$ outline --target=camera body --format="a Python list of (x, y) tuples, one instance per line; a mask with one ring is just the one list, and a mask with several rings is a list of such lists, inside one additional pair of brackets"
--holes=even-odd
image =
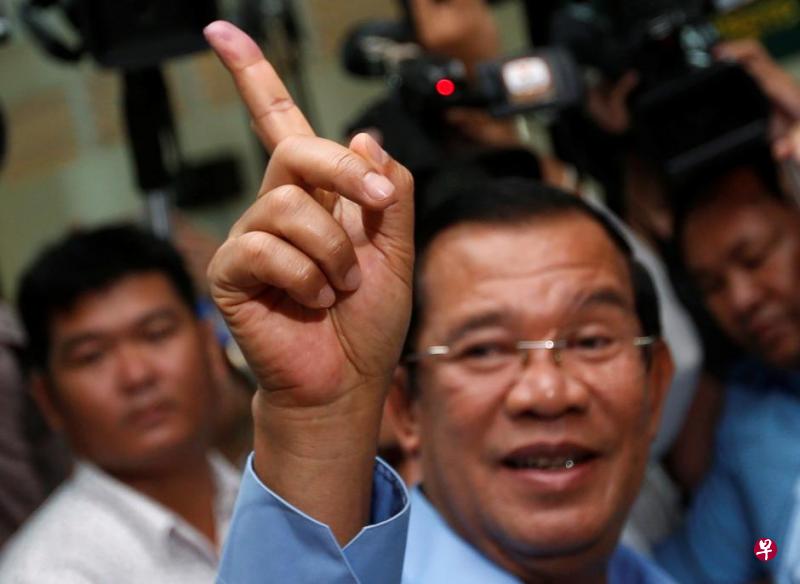
[(719, 36), (711, 23), (712, 11), (703, 0), (592, 0), (588, 2), (569, 2), (555, 15), (552, 25), (552, 39), (558, 45), (566, 47), (585, 68), (597, 70), (607, 80), (615, 80), (627, 71), (636, 71), (640, 82), (628, 102), (631, 115), (631, 133), (638, 150), (655, 162), (669, 182), (679, 185), (709, 166), (764, 142), (768, 129), (769, 103), (756, 83), (739, 65), (719, 61), (711, 54)]
[(156, 65), (170, 58), (192, 53), (207, 48), (202, 33), (203, 26), (217, 18), (216, 2), (212, 0), (129, 0), (118, 2), (110, 2), (102, 0), (82, 0), (79, 6), (79, 24), (89, 52), (102, 66), (129, 69), (143, 68)]
[(552, 47), (479, 63), (474, 78), (470, 79), (464, 64), (457, 60), (428, 53), (413, 41), (413, 33), (401, 23), (374, 21), (360, 25), (350, 32), (343, 49), (344, 67), (353, 74), (365, 77), (385, 77), (389, 86), (397, 93), (409, 111), (422, 117), (434, 116), (445, 109), (455, 107), (473, 107), (485, 109), (494, 117), (504, 117), (540, 109), (556, 110), (573, 106), (581, 102), (583, 95), (582, 73), (569, 53), (561, 48)]
[[(104, 0), (25, 0), (20, 7), (21, 19), (44, 50), (54, 57), (64, 61), (78, 62), (88, 51), (101, 66), (126, 70), (144, 69), (154, 67), (171, 58), (193, 53), (207, 48), (202, 33), (203, 26), (217, 18), (216, 0), (122, 0), (111, 2)], [(54, 26), (47, 13), (52, 9), (62, 13), (68, 23), (76, 29), (77, 42), (70, 39)]]

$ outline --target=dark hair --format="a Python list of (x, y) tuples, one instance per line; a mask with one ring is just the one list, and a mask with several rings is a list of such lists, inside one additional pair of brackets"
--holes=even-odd
[(108, 288), (126, 276), (150, 272), (162, 273), (172, 284), (181, 300), (194, 312), (195, 306), (195, 294), (193, 284), (180, 256), (171, 244), (130, 224), (74, 232), (46, 248), (22, 276), (18, 296), (18, 309), (28, 334), (28, 349), (30, 365), (41, 370), (46, 370), (49, 356), (50, 326), (53, 317), (70, 310), (84, 295)]
[(417, 218), (424, 220), (424, 211), (437, 205), (440, 200), (458, 197), (476, 185), (488, 180), (518, 178), (530, 181), (542, 181), (542, 165), (539, 156), (527, 149), (521, 148), (480, 148), (471, 152), (455, 155), (445, 164), (438, 166), (435, 171), (419, 176), (415, 173), (415, 182)]
[(765, 186), (764, 194), (774, 201), (786, 203), (778, 174), (777, 165), (768, 147), (760, 147), (749, 150), (736, 158), (729, 159), (687, 182), (675, 193), (674, 209), (673, 252), (680, 262), (684, 263), (683, 247), (682, 243), (688, 221), (697, 210), (716, 201), (725, 195), (721, 189), (724, 183), (734, 172), (749, 171)]
[(412, 316), (404, 351), (406, 355), (413, 353), (424, 308), (421, 278), (425, 263), (425, 254), (436, 237), (449, 228), (466, 223), (475, 223), (501, 225), (515, 225), (535, 219), (542, 219), (574, 215), (586, 217), (600, 226), (629, 265), (635, 300), (635, 309), (644, 335), (661, 336), (661, 326), (658, 299), (653, 282), (646, 268), (634, 259), (632, 250), (624, 237), (608, 218), (576, 196), (533, 180), (518, 178), (487, 178), (475, 180), (473, 176), (468, 184), (452, 177), (437, 184), (439, 192), (425, 194), (417, 209), (417, 224), (415, 238), (417, 263), (415, 268)]
[(757, 146), (735, 157), (725, 159), (678, 187), (673, 196), (674, 227), (672, 239), (666, 252), (673, 260), (671, 267), (671, 276), (680, 299), (689, 312), (700, 334), (704, 348), (704, 367), (716, 376), (722, 378), (726, 376), (731, 366), (745, 358), (742, 347), (733, 341), (722, 329), (719, 323), (706, 304), (704, 296), (688, 268), (684, 242), (687, 226), (693, 215), (706, 206), (725, 199), (724, 184), (735, 172), (749, 171), (765, 186), (762, 192), (768, 199), (781, 203), (788, 203), (781, 187), (776, 163), (768, 146)]

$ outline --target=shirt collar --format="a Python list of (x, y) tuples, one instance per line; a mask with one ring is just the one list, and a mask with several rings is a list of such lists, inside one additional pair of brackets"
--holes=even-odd
[[(452, 530), (417, 486), (411, 492), (411, 514), (406, 555), (402, 580), (410, 582), (446, 582), (452, 579), (453, 574), (458, 574), (459, 584), (519, 584), (519, 580), (489, 560)], [(608, 583), (676, 584), (649, 561), (623, 546), (619, 546), (610, 559), (608, 573)]]
[[(81, 460), (76, 464), (74, 479), (76, 486), (87, 491), (97, 501), (105, 504), (122, 518), (124, 522), (135, 525), (136, 531), (143, 534), (149, 534), (148, 538), (166, 545), (176, 537), (180, 537), (202, 548), (208, 554), (216, 556), (216, 552), (209, 541), (185, 520), (159, 503), (128, 486), (87, 460)], [(215, 496), (214, 507), (218, 541), (222, 542), (226, 534), (238, 490), (239, 472), (218, 453), (210, 453), (209, 460), (215, 485)]]
[(424, 495), (418, 486), (411, 491), (411, 514), (407, 547), (404, 568), (404, 581), (413, 582), (448, 582), (456, 573), (460, 584), (517, 584), (519, 580), (498, 567), (453, 531)]

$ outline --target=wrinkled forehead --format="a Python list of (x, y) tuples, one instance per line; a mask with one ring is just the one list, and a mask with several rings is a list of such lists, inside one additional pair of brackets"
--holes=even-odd
[(420, 292), (423, 297), (425, 326), (465, 312), (495, 309), (536, 322), (565, 319), (587, 299), (597, 297), (604, 300), (606, 305), (635, 314), (634, 299), (628, 262), (601, 227), (588, 218), (570, 216), (535, 220), (513, 225), (464, 224), (446, 230), (432, 242), (421, 265)]

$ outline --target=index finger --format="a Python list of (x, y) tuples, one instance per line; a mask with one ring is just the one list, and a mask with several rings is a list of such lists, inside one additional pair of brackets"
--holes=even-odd
[(216, 21), (206, 27), (204, 33), (207, 40), (225, 66), (231, 73), (241, 96), (250, 113), (259, 135), (266, 148), (272, 152), (280, 141), (289, 136), (296, 135), (314, 136), (314, 132), (307, 120), (294, 102), (285, 86), (256, 43), (245, 33), (230, 23), (223, 21)]

